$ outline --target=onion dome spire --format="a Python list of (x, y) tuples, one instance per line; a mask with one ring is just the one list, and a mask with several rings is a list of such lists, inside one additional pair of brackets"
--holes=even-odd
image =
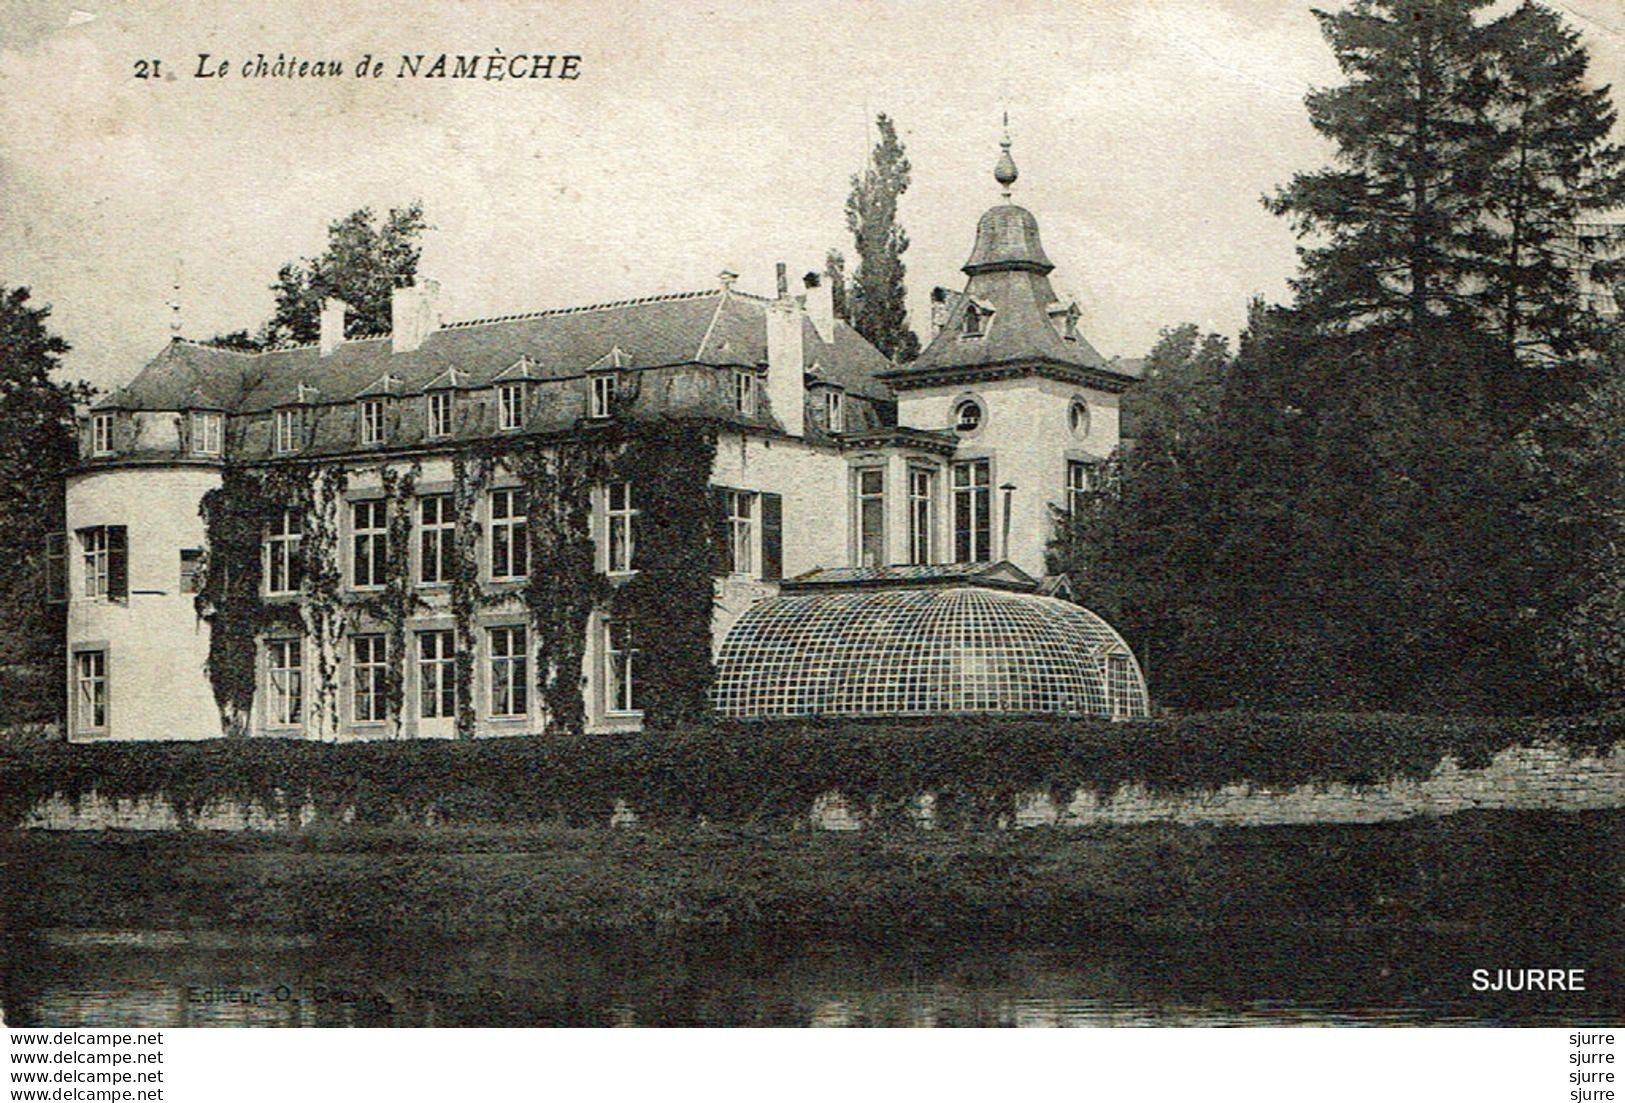
[(1045, 254), (1040, 242), (1037, 222), (1032, 213), (1010, 201), (1011, 188), (1019, 174), (1010, 153), (1007, 112), (1004, 137), (1000, 143), (1001, 155), (994, 172), (995, 179), (1003, 189), (1004, 202), (988, 209), (979, 220), (972, 255), (962, 269), (969, 275), (1000, 271), (1028, 271), (1046, 276), (1054, 267)]
[(1018, 170), (1010, 153), (1011, 143), (1008, 127), (1008, 112), (1004, 116), (1004, 133), (1000, 144), (1001, 154), (994, 171), (994, 178), (1001, 187), (1003, 195), (1007, 201), (1010, 199), (1012, 186), (1018, 178)]

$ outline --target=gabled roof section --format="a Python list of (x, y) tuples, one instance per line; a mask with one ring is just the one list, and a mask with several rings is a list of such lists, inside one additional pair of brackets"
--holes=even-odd
[(913, 588), (958, 585), (972, 585), (1023, 592), (1035, 592), (1039, 587), (1039, 581), (1007, 561), (991, 564), (980, 563), (870, 567), (817, 568), (782, 582), (781, 589), (788, 592), (815, 589)]
[(527, 355), (521, 355), (519, 359), (493, 376), (493, 382), (521, 381), (538, 379), (542, 374), (533, 360)]
[(462, 371), (455, 367), (448, 368), (423, 385), (423, 390), (461, 389), (470, 386), (470, 376), (468, 372)]
[(386, 372), (356, 394), (356, 398), (385, 397), (390, 397), (400, 394), (402, 389), (402, 382), (397, 376)]
[(587, 368), (587, 372), (616, 371), (630, 368), (634, 366), (633, 358), (623, 351), (621, 347), (617, 344)]

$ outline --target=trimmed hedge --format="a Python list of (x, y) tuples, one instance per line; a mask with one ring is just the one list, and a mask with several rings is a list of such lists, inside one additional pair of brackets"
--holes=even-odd
[(863, 721), (718, 725), (629, 736), (538, 736), (457, 742), (415, 741), (333, 744), (273, 739), (74, 745), (36, 735), (0, 740), (0, 824), (16, 825), (32, 806), (56, 793), (75, 801), (94, 791), (108, 799), (164, 796), (185, 815), (217, 800), (255, 802), (272, 809), (311, 802), (325, 819), (352, 808), (358, 823), (421, 822), (430, 815), (443, 822), (602, 824), (622, 799), (645, 821), (783, 824), (804, 819), (817, 796), (836, 788), (885, 822), (905, 823), (915, 797), (932, 791), (943, 826), (979, 826), (1009, 812), (1016, 793), (1042, 789), (1063, 802), (1080, 787), (1104, 794), (1137, 782), (1159, 793), (1212, 788), (1238, 782), (1276, 787), (1428, 776), (1447, 753), (1466, 766), (1484, 765), (1498, 749), (1535, 742), (1563, 744), (1580, 751), (1625, 741), (1625, 713), (1562, 719), (1443, 718), (1374, 714), (1219, 714), (1123, 724), (1034, 718), (945, 718), (919, 722)]

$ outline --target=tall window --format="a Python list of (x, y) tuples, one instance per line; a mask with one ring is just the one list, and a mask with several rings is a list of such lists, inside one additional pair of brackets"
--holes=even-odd
[(955, 463), (952, 468), (954, 516), (954, 562), (967, 563), (989, 562), (991, 558), (990, 479), (989, 463), (986, 459)]
[(737, 370), (734, 373), (734, 397), (736, 411), (747, 416), (754, 416), (757, 411), (757, 378), (752, 372)]
[(612, 415), (616, 386), (615, 377), (611, 374), (592, 375), (589, 416), (596, 419), (608, 418)]
[(79, 530), (84, 572), (84, 592), (86, 597), (103, 597), (109, 594), (110, 563), (108, 531), (105, 525)]
[(841, 391), (830, 390), (825, 393), (825, 403), (826, 423), (829, 431), (833, 433), (839, 433), (844, 431), (844, 397)]
[(627, 573), (634, 570), (634, 519), (638, 512), (634, 505), (632, 485), (628, 480), (609, 483), (606, 493), (606, 515), (608, 542), (607, 571), (611, 573)]
[(488, 650), (490, 662), (490, 715), (494, 717), (524, 716), (528, 709), (527, 655), (526, 650), (527, 632), (524, 626), (505, 626), (488, 629)]
[(521, 489), (499, 489), (491, 491), (490, 558), (492, 579), (522, 578), (528, 575), (528, 537), (525, 494)]
[(908, 472), (909, 486), (909, 563), (914, 564), (930, 564), (933, 560), (933, 553), (935, 522), (935, 495), (936, 473), (930, 468), (910, 467)]
[(385, 441), (385, 412), (383, 399), (365, 399), (360, 404), (360, 422), (361, 426), (360, 441), (362, 445), (379, 445)]
[(275, 435), (274, 448), (277, 453), (289, 453), (295, 451), (298, 445), (298, 411), (294, 409), (282, 409), (275, 412)]
[(353, 502), (352, 511), (352, 585), (359, 588), (384, 586), (387, 562), (387, 504), (383, 498)]
[(386, 655), (386, 638), (381, 633), (352, 636), (353, 720), (359, 723), (384, 721), (386, 716), (385, 673), (387, 668)]
[(284, 594), (298, 591), (302, 583), (302, 517), (295, 511), (285, 510), (272, 524), (265, 538), (265, 558), (264, 573), (267, 594)]
[(612, 713), (630, 713), (638, 710), (634, 665), (638, 651), (634, 644), (630, 624), (622, 620), (606, 620), (605, 625), (605, 678), (607, 710)]
[(727, 511), (728, 567), (730, 573), (748, 575), (754, 574), (754, 530), (753, 519), (755, 494), (750, 491), (724, 491)]
[(1086, 461), (1067, 461), (1067, 497), (1068, 509), (1077, 516), (1086, 503), (1089, 496), (1097, 489), (1095, 465)]
[(106, 598), (121, 600), (127, 597), (129, 588), (127, 533), (126, 526), (107, 525), (83, 528), (77, 532), (81, 550), (84, 579), (84, 596), (91, 598)]
[(107, 704), (106, 651), (83, 651), (75, 655), (76, 704), (76, 725), (78, 730), (85, 731), (106, 729), (107, 723)]
[(455, 518), (451, 495), (432, 495), (420, 498), (419, 555), (419, 582), (430, 584), (450, 583), (454, 573), (455, 537)]
[(456, 674), (454, 632), (449, 630), (420, 631), (417, 635), (418, 654), (419, 717), (423, 719), (452, 718), (456, 713)]
[(501, 384), (498, 389), (499, 429), (504, 430), (516, 430), (523, 426), (524, 418), (525, 388), (523, 382), (510, 382)]
[(192, 413), (190, 421), (192, 451), (201, 455), (220, 455), (222, 451), (222, 437), (223, 415), (217, 412), (199, 411)]
[(428, 437), (439, 438), (449, 437), (452, 433), (453, 392), (449, 390), (438, 390), (430, 393), (427, 400), (428, 408)]
[(856, 469), (853, 474), (854, 508), (858, 565), (866, 567), (884, 566), (886, 561), (884, 521), (884, 489), (885, 473), (882, 467)]
[(281, 726), (298, 725), (302, 723), (302, 642), (297, 639), (275, 639), (267, 642), (267, 657), (269, 692), (269, 724)]
[(113, 434), (113, 415), (109, 413), (92, 415), (92, 454), (98, 456), (111, 454), (113, 450), (112, 438)]

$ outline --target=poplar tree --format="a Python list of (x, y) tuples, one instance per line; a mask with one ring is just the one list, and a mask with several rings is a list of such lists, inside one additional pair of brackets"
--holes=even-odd
[(904, 255), (910, 240), (897, 220), (897, 201), (909, 186), (911, 167), (891, 119), (883, 112), (877, 116), (878, 139), (865, 172), (853, 175), (846, 207), (847, 225), (854, 239), (858, 263), (847, 290), (847, 305), (853, 327), (889, 358), (899, 363), (915, 359), (920, 349), (918, 338), (907, 325)]

